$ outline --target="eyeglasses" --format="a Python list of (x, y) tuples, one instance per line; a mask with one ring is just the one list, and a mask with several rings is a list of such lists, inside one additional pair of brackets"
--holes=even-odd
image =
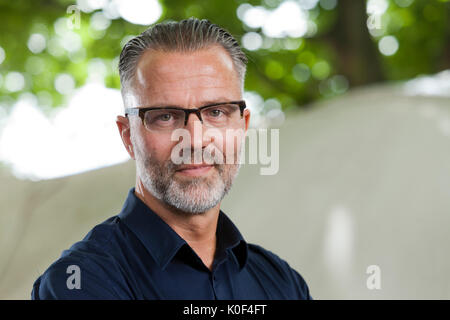
[(233, 101), (229, 102), (224, 102), (209, 104), (199, 108), (187, 109), (173, 106), (161, 107), (135, 108), (129, 108), (125, 109), (125, 116), (138, 115), (141, 119), (144, 125), (147, 130), (157, 132), (174, 130), (186, 126), (190, 114), (195, 113), (203, 125), (210, 127), (217, 128), (234, 127), (243, 117), (243, 112), (246, 107), (245, 101)]

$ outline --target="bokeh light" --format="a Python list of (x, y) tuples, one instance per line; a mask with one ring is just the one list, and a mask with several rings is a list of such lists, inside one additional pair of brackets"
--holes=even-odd
[(99, 11), (100, 12), (96, 12), (91, 16), (90, 23), (90, 27), (97, 30), (104, 30), (108, 28), (111, 24), (111, 20), (105, 16), (105, 15), (103, 12)]
[(5, 85), (4, 85), (7, 90), (11, 92), (16, 92), (21, 90), (24, 89), (25, 85), (25, 79), (22, 73), (14, 71), (7, 73), (7, 74), (5, 78)]
[(329, 64), (325, 61), (320, 61), (316, 63), (312, 66), (311, 72), (313, 76), (313, 77), (319, 80), (323, 80), (323, 79), (327, 78), (330, 73), (330, 68)]
[(380, 52), (384, 55), (387, 56), (391, 56), (395, 54), (399, 48), (399, 44), (397, 39), (393, 36), (383, 36), (378, 43), (378, 47)]
[(31, 35), (28, 41), (27, 45), (29, 49), (32, 53), (37, 54), (43, 51), (46, 47), (46, 40), (45, 36), (39, 33), (35, 33)]
[(252, 51), (257, 50), (261, 47), (263, 42), (262, 38), (260, 34), (255, 32), (247, 32), (242, 38), (242, 44), (245, 49)]
[(300, 7), (304, 10), (310, 10), (316, 7), (316, 6), (319, 1), (320, 0), (299, 0), (297, 1)]
[(337, 4), (337, 0), (320, 0), (320, 2), (319, 2), (321, 7), (326, 10), (333, 10), (336, 6)]
[(311, 72), (309, 68), (306, 64), (300, 63), (302, 64), (296, 64), (293, 69), (293, 75), (296, 81), (297, 80), (299, 82), (306, 82), (310, 77)]
[(4, 49), (0, 46), (0, 64), (2, 64), (6, 57), (6, 54)]
[[(237, 11), (238, 17), (248, 26), (252, 28), (261, 28), (264, 34), (269, 37), (280, 38), (288, 36), (291, 37), (302, 37), (308, 32), (308, 13), (301, 6), (298, 2), (290, 1), (284, 1), (280, 6), (273, 10), (269, 10), (261, 6), (241, 5)], [(305, 7), (307, 4), (305, 1)]]
[(54, 84), (56, 91), (57, 91), (62, 94), (69, 94), (74, 90), (75, 86), (75, 82), (73, 78), (70, 74), (64, 73), (60, 74), (58, 74), (55, 79)]
[(389, 6), (389, 4), (387, 0), (368, 0), (367, 3), (366, 10), (369, 15), (381, 15), (385, 13)]
[(149, 25), (157, 21), (162, 14), (162, 10), (161, 6), (157, 0), (148, 0), (144, 1), (138, 0), (124, 0), (120, 1), (117, 1), (118, 12), (122, 18), (132, 23), (136, 24), (145, 25)]
[(407, 7), (411, 5), (414, 1), (415, 0), (394, 0), (396, 4), (400, 7)]
[(32, 56), (28, 58), (25, 63), (25, 71), (30, 74), (35, 75), (39, 74), (44, 70), (45, 64), (43, 59), (39, 57), (35, 56)]

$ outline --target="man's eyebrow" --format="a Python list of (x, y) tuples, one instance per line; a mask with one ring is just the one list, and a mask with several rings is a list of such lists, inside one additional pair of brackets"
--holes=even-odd
[(242, 97), (233, 99), (228, 97), (229, 98), (223, 97), (213, 100), (210, 100), (202, 101), (202, 104), (198, 106), (198, 107), (210, 105), (215, 104), (226, 103), (234, 101), (234, 102), (239, 101), (240, 101), (243, 99)]
[(158, 104), (154, 105), (144, 105), (137, 107), (141, 109), (148, 108), (164, 108), (173, 107), (180, 108), (180, 106), (179, 105), (167, 104)]
[[(225, 103), (230, 101), (234, 101), (233, 99), (225, 98), (218, 98), (220, 99), (202, 101), (199, 105), (192, 106), (188, 106), (191, 107), (198, 108), (204, 106), (212, 104), (221, 103)], [(167, 103), (168, 104), (161, 104), (149, 105), (141, 106), (138, 108), (167, 108), (171, 107), (182, 108), (186, 108), (179, 105)]]
[(212, 100), (202, 101), (201, 106), (212, 104), (225, 102), (234, 101), (233, 99), (225, 98), (220, 98), (218, 99)]

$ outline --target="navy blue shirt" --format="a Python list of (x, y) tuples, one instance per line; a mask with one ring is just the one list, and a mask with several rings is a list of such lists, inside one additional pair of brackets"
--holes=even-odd
[(110, 218), (92, 229), (83, 240), (74, 244), (35, 281), (31, 295), (33, 299), (206, 299), (311, 299), (308, 287), (301, 275), (275, 254), (257, 245), (247, 243), (231, 220), (220, 210), (216, 233), (217, 245), (212, 270), (208, 269), (188, 244), (165, 222), (134, 194), (132, 187), (120, 214)]

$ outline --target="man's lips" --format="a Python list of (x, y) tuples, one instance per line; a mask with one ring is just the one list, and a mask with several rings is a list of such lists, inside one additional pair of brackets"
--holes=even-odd
[(198, 165), (186, 165), (182, 166), (175, 171), (186, 175), (194, 176), (201, 175), (206, 173), (213, 167), (215, 167), (213, 165), (202, 164)]

